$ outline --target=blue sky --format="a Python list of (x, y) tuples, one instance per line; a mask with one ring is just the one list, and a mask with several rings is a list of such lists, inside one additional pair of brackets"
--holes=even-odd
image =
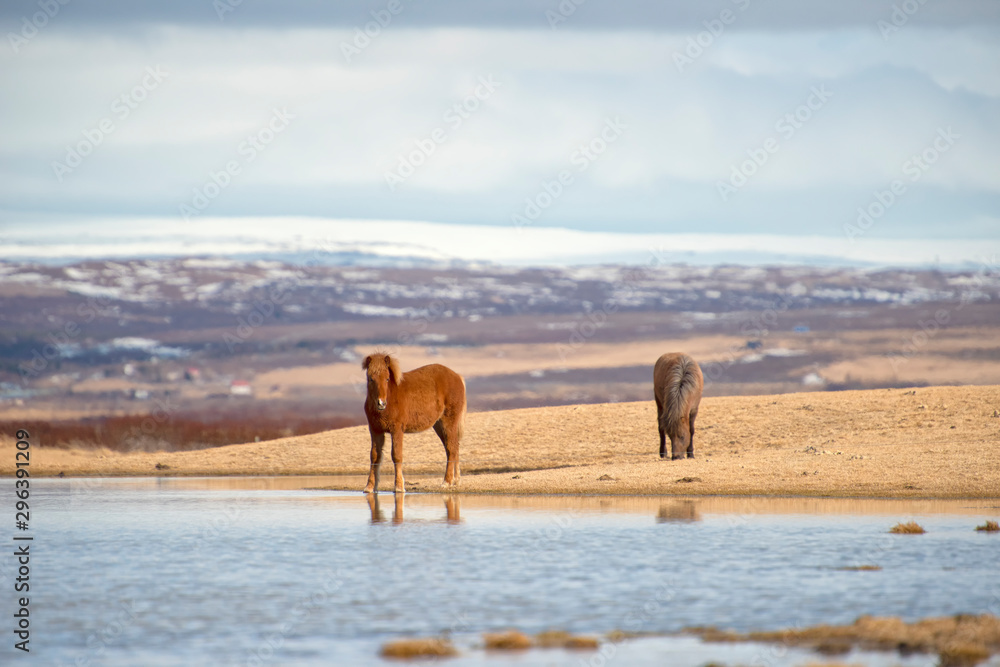
[(478, 225), (530, 225), (613, 232), (767, 234), (916, 239), (998, 239), (1000, 233), (1000, 5), (992, 2), (874, 2), (816, 3), (737, 0), (692, 3), (536, 1), (424, 3), (408, 0), (355, 3), (177, 2), (173, 3), (73, 2), (4, 2), (0, 22), (5, 38), (0, 48), (0, 225), (9, 229), (50, 219), (91, 225), (107, 216), (175, 218), (179, 233), (203, 217), (231, 218), (238, 234), (240, 217), (281, 216), (424, 221)]

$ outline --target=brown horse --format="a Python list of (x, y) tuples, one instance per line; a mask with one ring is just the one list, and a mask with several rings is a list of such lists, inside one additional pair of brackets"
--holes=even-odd
[(365, 407), (372, 442), (370, 474), (364, 493), (377, 492), (382, 454), (386, 434), (390, 435), (392, 442), (391, 454), (395, 472), (395, 493), (405, 493), (402, 465), (404, 433), (417, 433), (433, 427), (445, 447), (448, 462), (443, 485), (456, 485), (459, 480), (459, 446), (462, 435), (466, 410), (465, 382), (460, 375), (442, 365), (430, 364), (402, 374), (398, 361), (389, 354), (377, 352), (363, 359), (362, 368), (367, 372), (367, 396)]
[(686, 455), (690, 458), (694, 458), (694, 449), (693, 440), (696, 418), (703, 388), (703, 376), (699, 365), (690, 357), (681, 353), (669, 353), (661, 356), (657, 361), (654, 368), (654, 395), (657, 408), (657, 417), (660, 441), (660, 458), (666, 458), (666, 437), (669, 436), (671, 443), (672, 459), (682, 459)]

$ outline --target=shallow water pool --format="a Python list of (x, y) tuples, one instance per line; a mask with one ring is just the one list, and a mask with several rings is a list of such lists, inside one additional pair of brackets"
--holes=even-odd
[[(795, 666), (816, 658), (805, 652), (758, 645), (720, 645), (672, 635), (689, 626), (711, 625), (740, 631), (851, 622), (860, 614), (899, 615), (909, 620), (958, 613), (1000, 613), (1000, 536), (974, 532), (975, 524), (1000, 515), (996, 501), (889, 501), (697, 498), (489, 497), (409, 494), (400, 502), (385, 493), (374, 502), (361, 494), (316, 490), (325, 480), (312, 478), (32, 480), (31, 651), (32, 664), (149, 665), (366, 665), (379, 663), (378, 649), (386, 640), (449, 633), (463, 654), (447, 664), (576, 665), (580, 664), (699, 665), (709, 661)], [(530, 634), (552, 628), (601, 637), (615, 630), (655, 635), (616, 643), (605, 640), (600, 654), (539, 649), (515, 656), (481, 651), (481, 633), (514, 627)], [(838, 659), (866, 664), (933, 665), (935, 657), (857, 654)], [(0, 562), (3, 618), (12, 619), (14, 563), (9, 557)], [(912, 518), (928, 529), (925, 535), (888, 535), (889, 526)], [(11, 630), (2, 627), (4, 663), (14, 654)], [(2, 497), (12, 497), (13, 480), (1, 481)], [(879, 571), (851, 570), (859, 565), (878, 565)]]

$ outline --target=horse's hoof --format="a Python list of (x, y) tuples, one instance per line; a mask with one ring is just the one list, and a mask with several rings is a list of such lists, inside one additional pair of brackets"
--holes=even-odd
[(394, 493), (397, 494), (405, 494), (405, 489), (401, 487), (398, 487), (394, 489)]
[(365, 494), (370, 494), (373, 492), (373, 488), (367, 487), (363, 490), (364, 495)]

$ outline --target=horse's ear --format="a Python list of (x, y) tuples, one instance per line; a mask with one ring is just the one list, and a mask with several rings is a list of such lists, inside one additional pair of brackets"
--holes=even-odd
[(397, 386), (402, 382), (402, 373), (398, 361), (394, 358), (386, 354), (386, 364), (390, 373), (390, 377)]
[(367, 370), (372, 360), (372, 355), (367, 355), (364, 359), (361, 365), (361, 366), (363, 370)]

